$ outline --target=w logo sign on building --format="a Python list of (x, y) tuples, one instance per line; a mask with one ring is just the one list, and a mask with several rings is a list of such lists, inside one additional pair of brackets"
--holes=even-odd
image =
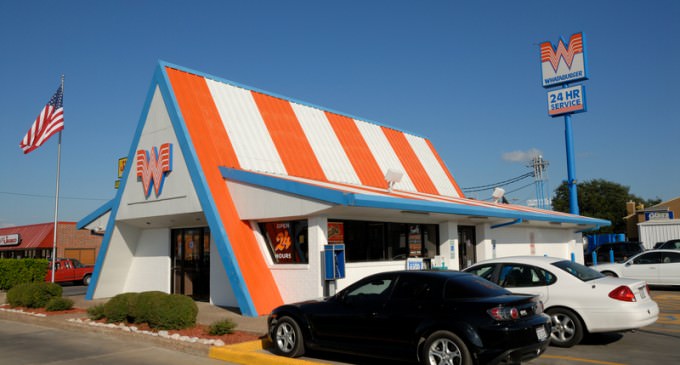
[(570, 37), (568, 45), (565, 46), (564, 40), (560, 39), (556, 47), (553, 47), (552, 43), (547, 41), (540, 44), (542, 73), (542, 81), (543, 87), (550, 87), (579, 80), (587, 79), (585, 51), (585, 43), (583, 33), (576, 33)]
[(161, 193), (165, 177), (172, 169), (172, 143), (166, 143), (161, 145), (159, 150), (155, 147), (148, 151), (144, 150), (138, 150), (136, 154), (136, 174), (141, 180), (144, 190), (145, 197), (149, 198), (151, 184), (153, 183), (154, 190), (157, 198)]

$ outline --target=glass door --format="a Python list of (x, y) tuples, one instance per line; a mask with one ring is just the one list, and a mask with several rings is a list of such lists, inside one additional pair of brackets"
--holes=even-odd
[(171, 253), (172, 267), (172, 292), (189, 296), (197, 300), (209, 300), (210, 258), (210, 230), (206, 227), (200, 227), (198, 228), (176, 229), (171, 231), (172, 241)]

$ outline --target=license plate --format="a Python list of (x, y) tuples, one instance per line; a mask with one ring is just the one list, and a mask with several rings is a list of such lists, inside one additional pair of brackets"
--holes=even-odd
[(536, 332), (537, 338), (541, 341), (545, 340), (547, 337), (547, 333), (544, 327), (545, 326), (541, 326), (536, 328)]
[(645, 299), (646, 297), (645, 290), (646, 292), (646, 287), (644, 286), (640, 287), (639, 288), (639, 292), (642, 299)]

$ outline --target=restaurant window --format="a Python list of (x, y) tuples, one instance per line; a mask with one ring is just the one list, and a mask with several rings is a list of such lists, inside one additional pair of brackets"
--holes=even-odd
[(308, 238), (307, 229), (308, 225), (306, 220), (298, 220), (296, 221), (288, 221), (259, 223), (260, 230), (265, 239), (269, 251), (274, 262), (278, 264), (308, 264)]
[(344, 239), (347, 262), (385, 261), (404, 260), (410, 257), (432, 258), (438, 254), (438, 226), (434, 224), (417, 224), (382, 222), (353, 221), (329, 219), (329, 222), (341, 222), (344, 227)]

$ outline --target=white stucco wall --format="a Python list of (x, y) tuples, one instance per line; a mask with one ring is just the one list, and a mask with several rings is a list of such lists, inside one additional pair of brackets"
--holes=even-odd
[(125, 283), (125, 292), (138, 292), (156, 290), (170, 293), (171, 270), (170, 253), (170, 229), (147, 229), (141, 231), (133, 256)]

